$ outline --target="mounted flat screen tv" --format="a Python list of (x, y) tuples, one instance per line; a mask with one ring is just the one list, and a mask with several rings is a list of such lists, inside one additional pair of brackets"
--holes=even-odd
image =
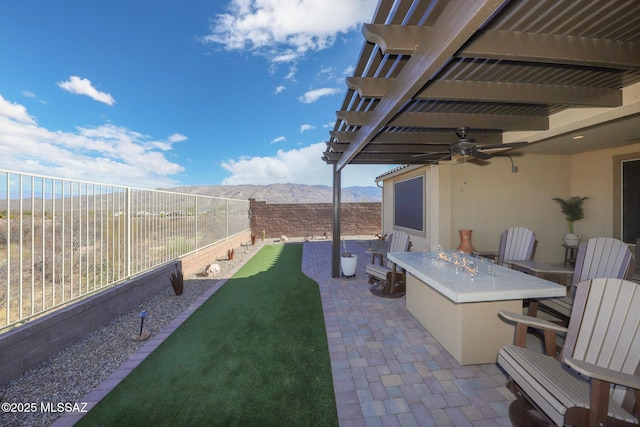
[(394, 183), (394, 226), (423, 233), (424, 231), (424, 176), (417, 177), (397, 182)]

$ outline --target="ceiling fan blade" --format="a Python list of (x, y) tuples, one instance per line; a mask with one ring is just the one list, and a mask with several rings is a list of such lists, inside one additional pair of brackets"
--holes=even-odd
[(496, 144), (477, 145), (474, 139), (468, 137), (469, 128), (461, 127), (455, 132), (459, 139), (451, 144), (449, 152), (428, 152), (411, 155), (415, 158), (443, 154), (445, 156), (437, 160), (425, 159), (433, 163), (438, 163), (446, 159), (451, 160), (458, 159), (461, 155), (464, 162), (465, 156), (470, 156), (479, 161), (486, 161), (492, 158), (496, 154), (512, 149), (528, 145), (527, 141)]
[(480, 150), (475, 150), (471, 152), (470, 155), (478, 159), (483, 160), (487, 160), (493, 157), (492, 155), (484, 152)]
[(478, 149), (486, 150), (497, 149), (511, 149), (520, 147), (528, 145), (528, 142), (522, 141), (523, 142), (504, 143), (498, 144), (494, 144), (478, 146)]
[(505, 143), (501, 145), (505, 145), (508, 146), (512, 149), (528, 146), (529, 144), (529, 143), (525, 141), (521, 141), (519, 142)]

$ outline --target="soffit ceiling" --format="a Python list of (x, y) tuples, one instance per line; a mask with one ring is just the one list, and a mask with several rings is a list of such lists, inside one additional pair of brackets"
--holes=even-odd
[[(623, 96), (624, 90), (640, 81), (640, 1), (634, 0), (420, 0), (381, 0), (371, 23), (363, 26), (365, 41), (352, 77), (347, 78), (347, 91), (322, 159), (339, 170), (348, 164), (428, 164), (437, 162), (455, 140), (457, 127), (469, 127), (469, 136), (479, 145), (516, 141), (510, 135), (524, 135), (528, 145), (513, 151), (528, 153), (566, 154), (640, 142), (640, 103), (637, 99), (630, 101)], [(569, 116), (576, 110), (586, 117), (558, 126), (555, 117)], [(593, 134), (576, 144), (570, 135)]]

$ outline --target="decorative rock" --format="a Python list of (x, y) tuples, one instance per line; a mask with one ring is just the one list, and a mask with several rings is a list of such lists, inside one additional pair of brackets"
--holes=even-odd
[(206, 267), (205, 272), (206, 277), (211, 275), (216, 276), (221, 272), (221, 268), (219, 264), (210, 264)]
[[(172, 287), (146, 301), (128, 313), (117, 318), (112, 322), (88, 335), (36, 366), (25, 371), (22, 376), (0, 387), (0, 397), (3, 402), (73, 402), (78, 401), (103, 381), (134, 353), (144, 345), (138, 333), (140, 326), (139, 312), (143, 310), (154, 314), (145, 320), (143, 334), (156, 335), (179, 314), (222, 278), (230, 277), (240, 264), (259, 250), (264, 243), (251, 247), (249, 252), (238, 251), (234, 261), (220, 264), (220, 278), (212, 279), (203, 277), (203, 273), (196, 274), (194, 278), (188, 279), (189, 283), (184, 289), (184, 293), (179, 299), (174, 297)], [(62, 413), (56, 412), (37, 411), (29, 413), (0, 412), (0, 426), (27, 427), (52, 424)], [(129, 339), (125, 339), (132, 331), (136, 333)]]
[(146, 329), (142, 332), (143, 333), (139, 335), (135, 334), (131, 336), (132, 340), (137, 341), (143, 341), (148, 339), (151, 337), (151, 333), (147, 330)]

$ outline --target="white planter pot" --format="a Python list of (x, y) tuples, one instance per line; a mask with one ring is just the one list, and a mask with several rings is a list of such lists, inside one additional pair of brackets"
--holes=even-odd
[(341, 257), (341, 267), (343, 276), (348, 277), (355, 276), (356, 267), (357, 263), (357, 256), (354, 255), (350, 257)]
[(564, 242), (566, 246), (571, 247), (576, 247), (579, 245), (580, 239), (580, 235), (567, 233), (564, 236)]

